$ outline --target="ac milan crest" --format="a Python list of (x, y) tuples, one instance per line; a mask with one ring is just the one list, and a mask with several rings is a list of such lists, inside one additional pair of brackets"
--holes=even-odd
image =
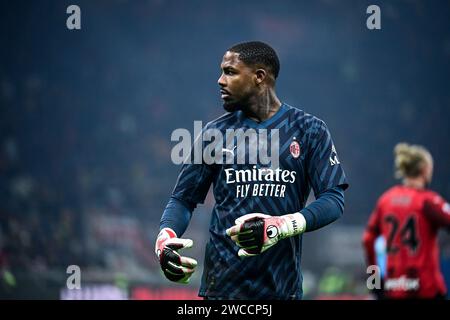
[(299, 143), (295, 140), (293, 141), (292, 141), (289, 148), (290, 152), (293, 157), (293, 158), (297, 159), (300, 155), (300, 147)]

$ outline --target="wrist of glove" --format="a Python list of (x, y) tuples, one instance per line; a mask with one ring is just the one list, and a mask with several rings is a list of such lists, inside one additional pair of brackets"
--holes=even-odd
[(299, 212), (280, 216), (272, 216), (260, 213), (253, 213), (242, 216), (235, 220), (235, 225), (225, 231), (240, 248), (237, 254), (241, 257), (255, 256), (265, 251), (274, 245), (280, 240), (300, 234), (304, 232), (306, 228), (306, 221), (303, 215)]
[(159, 233), (156, 241), (155, 250), (156, 255), (159, 260), (161, 268), (166, 278), (172, 281), (185, 284), (189, 283), (190, 278), (194, 271), (197, 264), (196, 260), (188, 257), (182, 256), (178, 253), (178, 250), (193, 247), (193, 241), (189, 239), (184, 239), (178, 238), (175, 232), (169, 228), (164, 228)]

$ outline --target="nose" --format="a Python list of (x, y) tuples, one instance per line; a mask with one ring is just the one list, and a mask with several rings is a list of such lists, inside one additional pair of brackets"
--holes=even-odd
[(225, 87), (226, 85), (226, 83), (225, 78), (223, 73), (222, 73), (218, 80), (218, 83), (220, 87)]

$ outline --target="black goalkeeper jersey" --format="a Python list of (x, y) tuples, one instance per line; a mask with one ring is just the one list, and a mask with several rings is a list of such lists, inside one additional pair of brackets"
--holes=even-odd
[(283, 103), (278, 112), (267, 120), (259, 123), (248, 118), (240, 111), (228, 113), (206, 125), (204, 129), (217, 129), (224, 133), (228, 129), (268, 129), (278, 129), (279, 137), (279, 168), (272, 168), (258, 164), (184, 164), (182, 168), (175, 187), (172, 196), (193, 205), (203, 202), (212, 183), (215, 201), (209, 229), (210, 235), (205, 252), (205, 263), (199, 295), (229, 299), (302, 299), (302, 274), (301, 269), (302, 235), (280, 240), (275, 246), (255, 257), (243, 258), (238, 257), (238, 247), (224, 232), (234, 224), (235, 219), (245, 214), (257, 212), (272, 215), (282, 215), (297, 212), (304, 208), (308, 196), (312, 187), (316, 195), (336, 186), (347, 186), (345, 174), (340, 163), (329, 131), (323, 121), (303, 111)]

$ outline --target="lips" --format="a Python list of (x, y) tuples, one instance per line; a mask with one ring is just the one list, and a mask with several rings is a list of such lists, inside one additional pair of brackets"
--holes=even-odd
[(220, 90), (221, 96), (222, 99), (230, 96), (230, 94), (227, 90), (223, 89)]

